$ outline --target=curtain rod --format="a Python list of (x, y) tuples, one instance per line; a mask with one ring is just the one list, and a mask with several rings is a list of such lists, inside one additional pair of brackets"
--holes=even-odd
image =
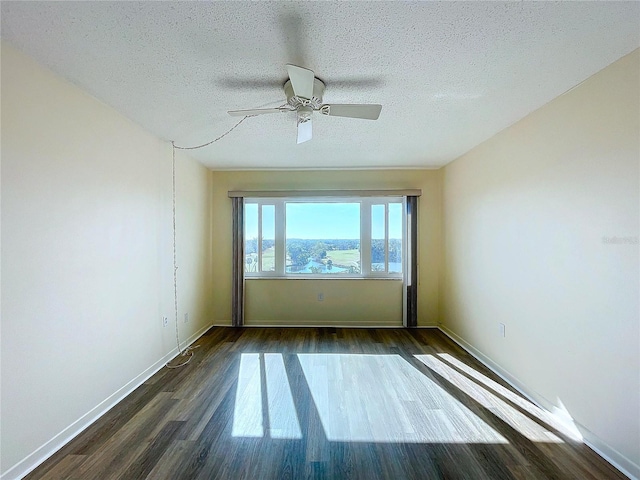
[(265, 191), (228, 191), (228, 197), (233, 198), (272, 198), (276, 197), (281, 198), (285, 197), (289, 198), (304, 197), (373, 197), (396, 196), (422, 196), (422, 189), (392, 189), (390, 190), (287, 190)]

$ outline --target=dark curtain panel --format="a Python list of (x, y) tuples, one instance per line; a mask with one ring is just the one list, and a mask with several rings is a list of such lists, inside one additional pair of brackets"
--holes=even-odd
[(407, 239), (408, 268), (407, 285), (407, 300), (406, 304), (407, 308), (406, 322), (405, 327), (417, 327), (417, 224), (418, 220), (417, 213), (418, 196), (406, 196), (408, 238)]
[(238, 327), (243, 326), (244, 322), (244, 222), (244, 198), (236, 197), (232, 199), (232, 212), (233, 218), (232, 231), (233, 239), (232, 244), (233, 266), (232, 297), (232, 326)]

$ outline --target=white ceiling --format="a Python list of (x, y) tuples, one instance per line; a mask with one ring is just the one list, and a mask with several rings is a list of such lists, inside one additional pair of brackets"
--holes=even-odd
[(286, 62), (310, 68), (326, 83), (325, 103), (382, 103), (383, 109), (378, 122), (314, 115), (314, 140), (297, 146), (294, 113), (253, 116), (214, 145), (191, 152), (193, 157), (214, 169), (272, 168), (395, 167), (434, 167), (444, 165), (577, 84), (640, 45), (640, 2), (105, 2), (1, 2), (1, 37), (161, 138), (183, 145), (201, 144), (221, 135), (240, 119), (226, 115), (227, 110), (279, 106), (286, 101), (281, 87), (286, 79)]

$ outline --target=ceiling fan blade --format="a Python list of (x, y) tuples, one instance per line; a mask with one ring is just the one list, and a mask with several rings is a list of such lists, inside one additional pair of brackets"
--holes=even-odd
[(232, 116), (251, 116), (265, 114), (282, 112), (287, 110), (276, 108), (271, 108), (269, 109), (258, 109), (244, 110), (228, 111), (228, 114)]
[(287, 70), (295, 96), (311, 99), (313, 95), (314, 80), (315, 76), (313, 71), (291, 64), (287, 64)]
[(311, 118), (303, 121), (298, 117), (297, 132), (297, 145), (308, 141), (312, 139), (312, 123)]
[(323, 115), (374, 120), (378, 119), (383, 105), (375, 104), (327, 104), (321, 106), (319, 110)]

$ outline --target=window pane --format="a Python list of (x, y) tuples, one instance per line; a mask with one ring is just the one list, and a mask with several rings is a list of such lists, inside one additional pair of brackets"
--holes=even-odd
[(245, 204), (244, 213), (244, 226), (245, 248), (245, 272), (256, 272), (258, 263), (258, 204)]
[(275, 271), (275, 205), (262, 205), (262, 238), (261, 242), (262, 254), (262, 271)]
[(386, 238), (385, 211), (385, 205), (371, 205), (371, 272), (385, 272), (385, 242)]
[(402, 273), (402, 203), (390, 203), (388, 217), (389, 226), (388, 255), (388, 269), (389, 273)]
[(359, 274), (361, 270), (360, 247), (360, 203), (313, 203), (287, 203), (285, 212), (286, 224), (286, 273), (291, 274), (329, 274), (333, 275), (346, 274)]

